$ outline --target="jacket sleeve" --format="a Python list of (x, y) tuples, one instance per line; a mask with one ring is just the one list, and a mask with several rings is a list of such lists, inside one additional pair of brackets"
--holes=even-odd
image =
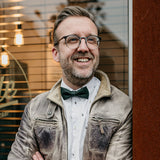
[(30, 109), (32, 103), (30, 102), (25, 108), (20, 125), (20, 126), (16, 135), (15, 141), (14, 141), (12, 145), (11, 150), (8, 156), (8, 160), (31, 160), (32, 158), (32, 154), (36, 152), (34, 151), (37, 150), (36, 141), (34, 137), (33, 128), (33, 122), (31, 114)]
[(107, 153), (106, 160), (132, 160), (132, 111), (130, 111), (130, 112), (125, 120), (121, 125), (121, 126), (113, 136), (110, 143), (108, 152)]

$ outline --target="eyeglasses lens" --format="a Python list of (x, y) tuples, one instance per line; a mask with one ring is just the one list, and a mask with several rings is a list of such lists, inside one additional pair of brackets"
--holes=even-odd
[(74, 49), (78, 48), (81, 42), (81, 39), (85, 39), (85, 43), (86, 42), (88, 43), (86, 44), (89, 49), (96, 49), (99, 45), (99, 40), (100, 42), (99, 37), (95, 36), (81, 37), (81, 38), (75, 35), (70, 35), (68, 36), (67, 36), (65, 41), (67, 46), (68, 47), (72, 49)]

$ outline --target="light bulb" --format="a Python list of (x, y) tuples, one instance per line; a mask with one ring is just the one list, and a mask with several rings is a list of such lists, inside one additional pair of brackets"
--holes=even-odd
[(14, 42), (14, 44), (19, 46), (24, 44), (24, 42), (23, 35), (21, 31), (17, 31), (15, 35)]
[(9, 56), (6, 51), (2, 48), (1, 56), (0, 59), (1, 61), (0, 62), (1, 66), (6, 67), (10, 64), (9, 57)]
[(23, 35), (21, 31), (21, 24), (18, 24), (17, 28), (18, 27), (18, 29), (16, 31), (14, 39), (14, 44), (18, 46), (18, 47), (24, 44), (24, 40)]

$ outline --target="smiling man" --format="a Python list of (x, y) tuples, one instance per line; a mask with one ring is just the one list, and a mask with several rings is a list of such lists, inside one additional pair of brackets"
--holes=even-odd
[(65, 7), (58, 16), (54, 28), (54, 46), (52, 51), (54, 60), (60, 63), (62, 70), (62, 78), (55, 84), (51, 90), (36, 97), (26, 106), (22, 119), (20, 127), (7, 160), (31, 160), (32, 158), (35, 160), (87, 160), (132, 160), (132, 141), (131, 134), (132, 110), (130, 101), (128, 96), (115, 87), (111, 85), (107, 76), (103, 71), (96, 71), (99, 63), (99, 46), (101, 39), (98, 35), (98, 29), (95, 23), (94, 18), (88, 11), (80, 7), (75, 6)]
[(77, 89), (87, 83), (93, 76), (98, 65), (99, 61), (99, 53), (98, 46), (100, 42), (100, 38), (97, 36), (98, 32), (97, 28), (93, 22), (87, 17), (85, 17), (81, 16), (77, 18), (77, 16), (71, 16), (67, 18), (62, 22), (61, 22), (56, 31), (56, 35), (60, 38), (56, 43), (55, 41), (55, 48), (53, 48), (53, 56), (56, 61), (60, 62), (62, 68), (63, 74), (62, 79), (63, 77), (63, 80), (67, 85), (73, 89)]

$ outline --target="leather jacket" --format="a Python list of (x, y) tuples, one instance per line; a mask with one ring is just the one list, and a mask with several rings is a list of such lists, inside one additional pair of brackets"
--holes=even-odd
[[(95, 75), (101, 82), (99, 90), (92, 105), (90, 110), (90, 114), (88, 122), (88, 126), (85, 138), (83, 152), (83, 160), (132, 160), (132, 138), (131, 134), (132, 122), (132, 110), (131, 103), (127, 95), (126, 95), (118, 89), (110, 84), (109, 80), (106, 74), (101, 71), (97, 71)], [(25, 108), (22, 118), (20, 126), (8, 157), (8, 160), (31, 160), (34, 153), (38, 151), (42, 154), (45, 160), (67, 160), (67, 145), (67, 124), (65, 119), (63, 106), (61, 98), (60, 87), (61, 80), (59, 80), (53, 87), (50, 91), (41, 94), (31, 100)]]

